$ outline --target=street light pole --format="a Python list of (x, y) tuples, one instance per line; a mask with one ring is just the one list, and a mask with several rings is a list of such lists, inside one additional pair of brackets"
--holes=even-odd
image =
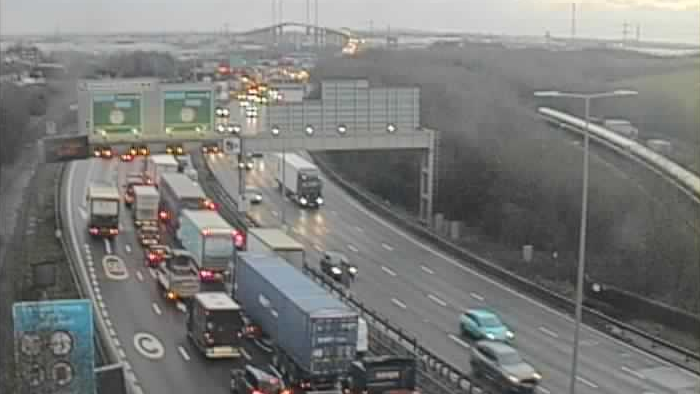
[(537, 97), (563, 97), (583, 99), (585, 102), (584, 147), (582, 191), (582, 201), (577, 274), (575, 318), (575, 327), (569, 393), (576, 394), (576, 388), (578, 361), (582, 315), (583, 291), (585, 272), (585, 260), (588, 204), (589, 172), (590, 112), (590, 103), (592, 99), (611, 97), (631, 96), (639, 94), (638, 92), (629, 90), (616, 90), (609, 92), (587, 94), (581, 93), (571, 93), (555, 91), (540, 91), (533, 93)]

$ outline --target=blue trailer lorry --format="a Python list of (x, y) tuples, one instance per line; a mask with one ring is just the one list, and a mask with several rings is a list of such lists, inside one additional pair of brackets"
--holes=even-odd
[(339, 382), (347, 376), (350, 364), (355, 358), (358, 334), (358, 315), (285, 260), (273, 254), (254, 252), (238, 253), (235, 269), (235, 297), (254, 327), (246, 332), (254, 332), (258, 328), (273, 341), (273, 364), (295, 390), (326, 390), (338, 388)]

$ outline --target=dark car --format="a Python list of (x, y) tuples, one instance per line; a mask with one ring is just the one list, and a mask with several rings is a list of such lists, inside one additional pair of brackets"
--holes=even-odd
[(164, 245), (156, 244), (154, 245), (150, 245), (144, 249), (145, 257), (145, 262), (146, 266), (151, 267), (155, 267), (162, 262), (172, 257), (172, 251), (169, 246)]
[(342, 253), (331, 251), (324, 252), (319, 264), (320, 264), (321, 271), (335, 280), (342, 282), (345, 275), (349, 279), (354, 281), (358, 272), (357, 267), (349, 263), (348, 258)]
[(476, 378), (484, 378), (494, 383), (497, 387), (505, 392), (512, 393), (534, 393), (542, 377), (530, 364), (523, 360), (519, 353), (514, 348), (503, 342), (487, 341), (479, 341), (472, 347), (472, 351), (470, 363), (473, 373)]
[(254, 367), (250, 365), (246, 365), (244, 369), (235, 369), (231, 370), (230, 383), (230, 387), (231, 393), (240, 394), (251, 394), (255, 393), (264, 394), (288, 394), (292, 392), (285, 388), (284, 382), (278, 377), (261, 369)]

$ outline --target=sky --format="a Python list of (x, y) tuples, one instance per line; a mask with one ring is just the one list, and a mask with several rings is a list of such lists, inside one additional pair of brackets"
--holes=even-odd
[[(115, 33), (129, 31), (222, 31), (226, 23), (232, 32), (270, 25), (272, 21), (271, 0), (1, 0), (0, 5), (0, 34), (26, 34), (64, 32), (97, 33)], [(320, 26), (369, 29), (370, 21), (374, 29), (407, 28), (475, 33), (542, 36), (547, 32), (554, 36), (571, 36), (571, 1), (561, 0), (318, 0)], [(622, 38), (623, 23), (628, 22), (631, 37), (639, 24), (642, 40), (700, 43), (700, 0), (578, 0), (577, 5), (577, 36), (604, 38)], [(284, 21), (304, 22), (306, 18), (306, 0), (282, 0)]]

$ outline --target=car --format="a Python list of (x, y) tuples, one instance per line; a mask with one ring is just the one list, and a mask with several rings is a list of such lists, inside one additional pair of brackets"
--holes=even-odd
[(262, 190), (260, 188), (253, 186), (246, 186), (245, 192), (245, 196), (248, 201), (252, 204), (259, 204), (262, 202), (263, 198)]
[(239, 101), (239, 106), (245, 108), (247, 108), (248, 107), (250, 103), (246, 100), (241, 100), (243, 101)]
[(149, 245), (154, 245), (159, 244), (160, 240), (160, 229), (156, 226), (151, 225), (145, 226), (140, 227), (137, 231), (140, 244), (144, 246)]
[(162, 262), (172, 257), (172, 251), (169, 246), (165, 245), (157, 244), (153, 244), (155, 245), (150, 245), (146, 248), (144, 248), (145, 258), (145, 262), (146, 266), (151, 267), (155, 267)]
[(146, 185), (145, 181), (142, 174), (138, 173), (132, 173), (127, 175), (126, 179), (125, 188), (124, 199), (126, 207), (131, 207), (134, 200), (134, 186)]
[(322, 272), (337, 281), (342, 282), (345, 276), (346, 277), (354, 282), (358, 273), (357, 267), (349, 263), (348, 259), (344, 254), (333, 251), (325, 251), (322, 256), (319, 264)]
[(471, 337), (478, 340), (483, 339), (487, 339), (497, 341), (512, 341), (514, 338), (514, 334), (501, 320), (495, 313), (485, 309), (469, 309), (460, 316), (460, 330), (462, 335)]
[(257, 107), (253, 106), (248, 106), (246, 109), (246, 116), (249, 118), (254, 118), (258, 116), (258, 111)]
[(480, 379), (484, 378), (494, 383), (502, 392), (515, 393), (534, 393), (542, 377), (533, 367), (522, 358), (518, 351), (506, 343), (486, 340), (478, 341), (472, 348), (470, 363), (473, 375), (476, 379)]
[(285, 388), (285, 384), (281, 377), (272, 374), (272, 371), (268, 372), (256, 367), (247, 364), (243, 369), (232, 369), (230, 372), (230, 392), (236, 394), (247, 394), (251, 393), (268, 394), (289, 394), (292, 392)]
[(238, 164), (238, 168), (241, 169), (249, 170), (253, 170), (255, 166), (255, 161), (253, 157), (249, 154), (248, 154), (243, 161), (239, 161)]

